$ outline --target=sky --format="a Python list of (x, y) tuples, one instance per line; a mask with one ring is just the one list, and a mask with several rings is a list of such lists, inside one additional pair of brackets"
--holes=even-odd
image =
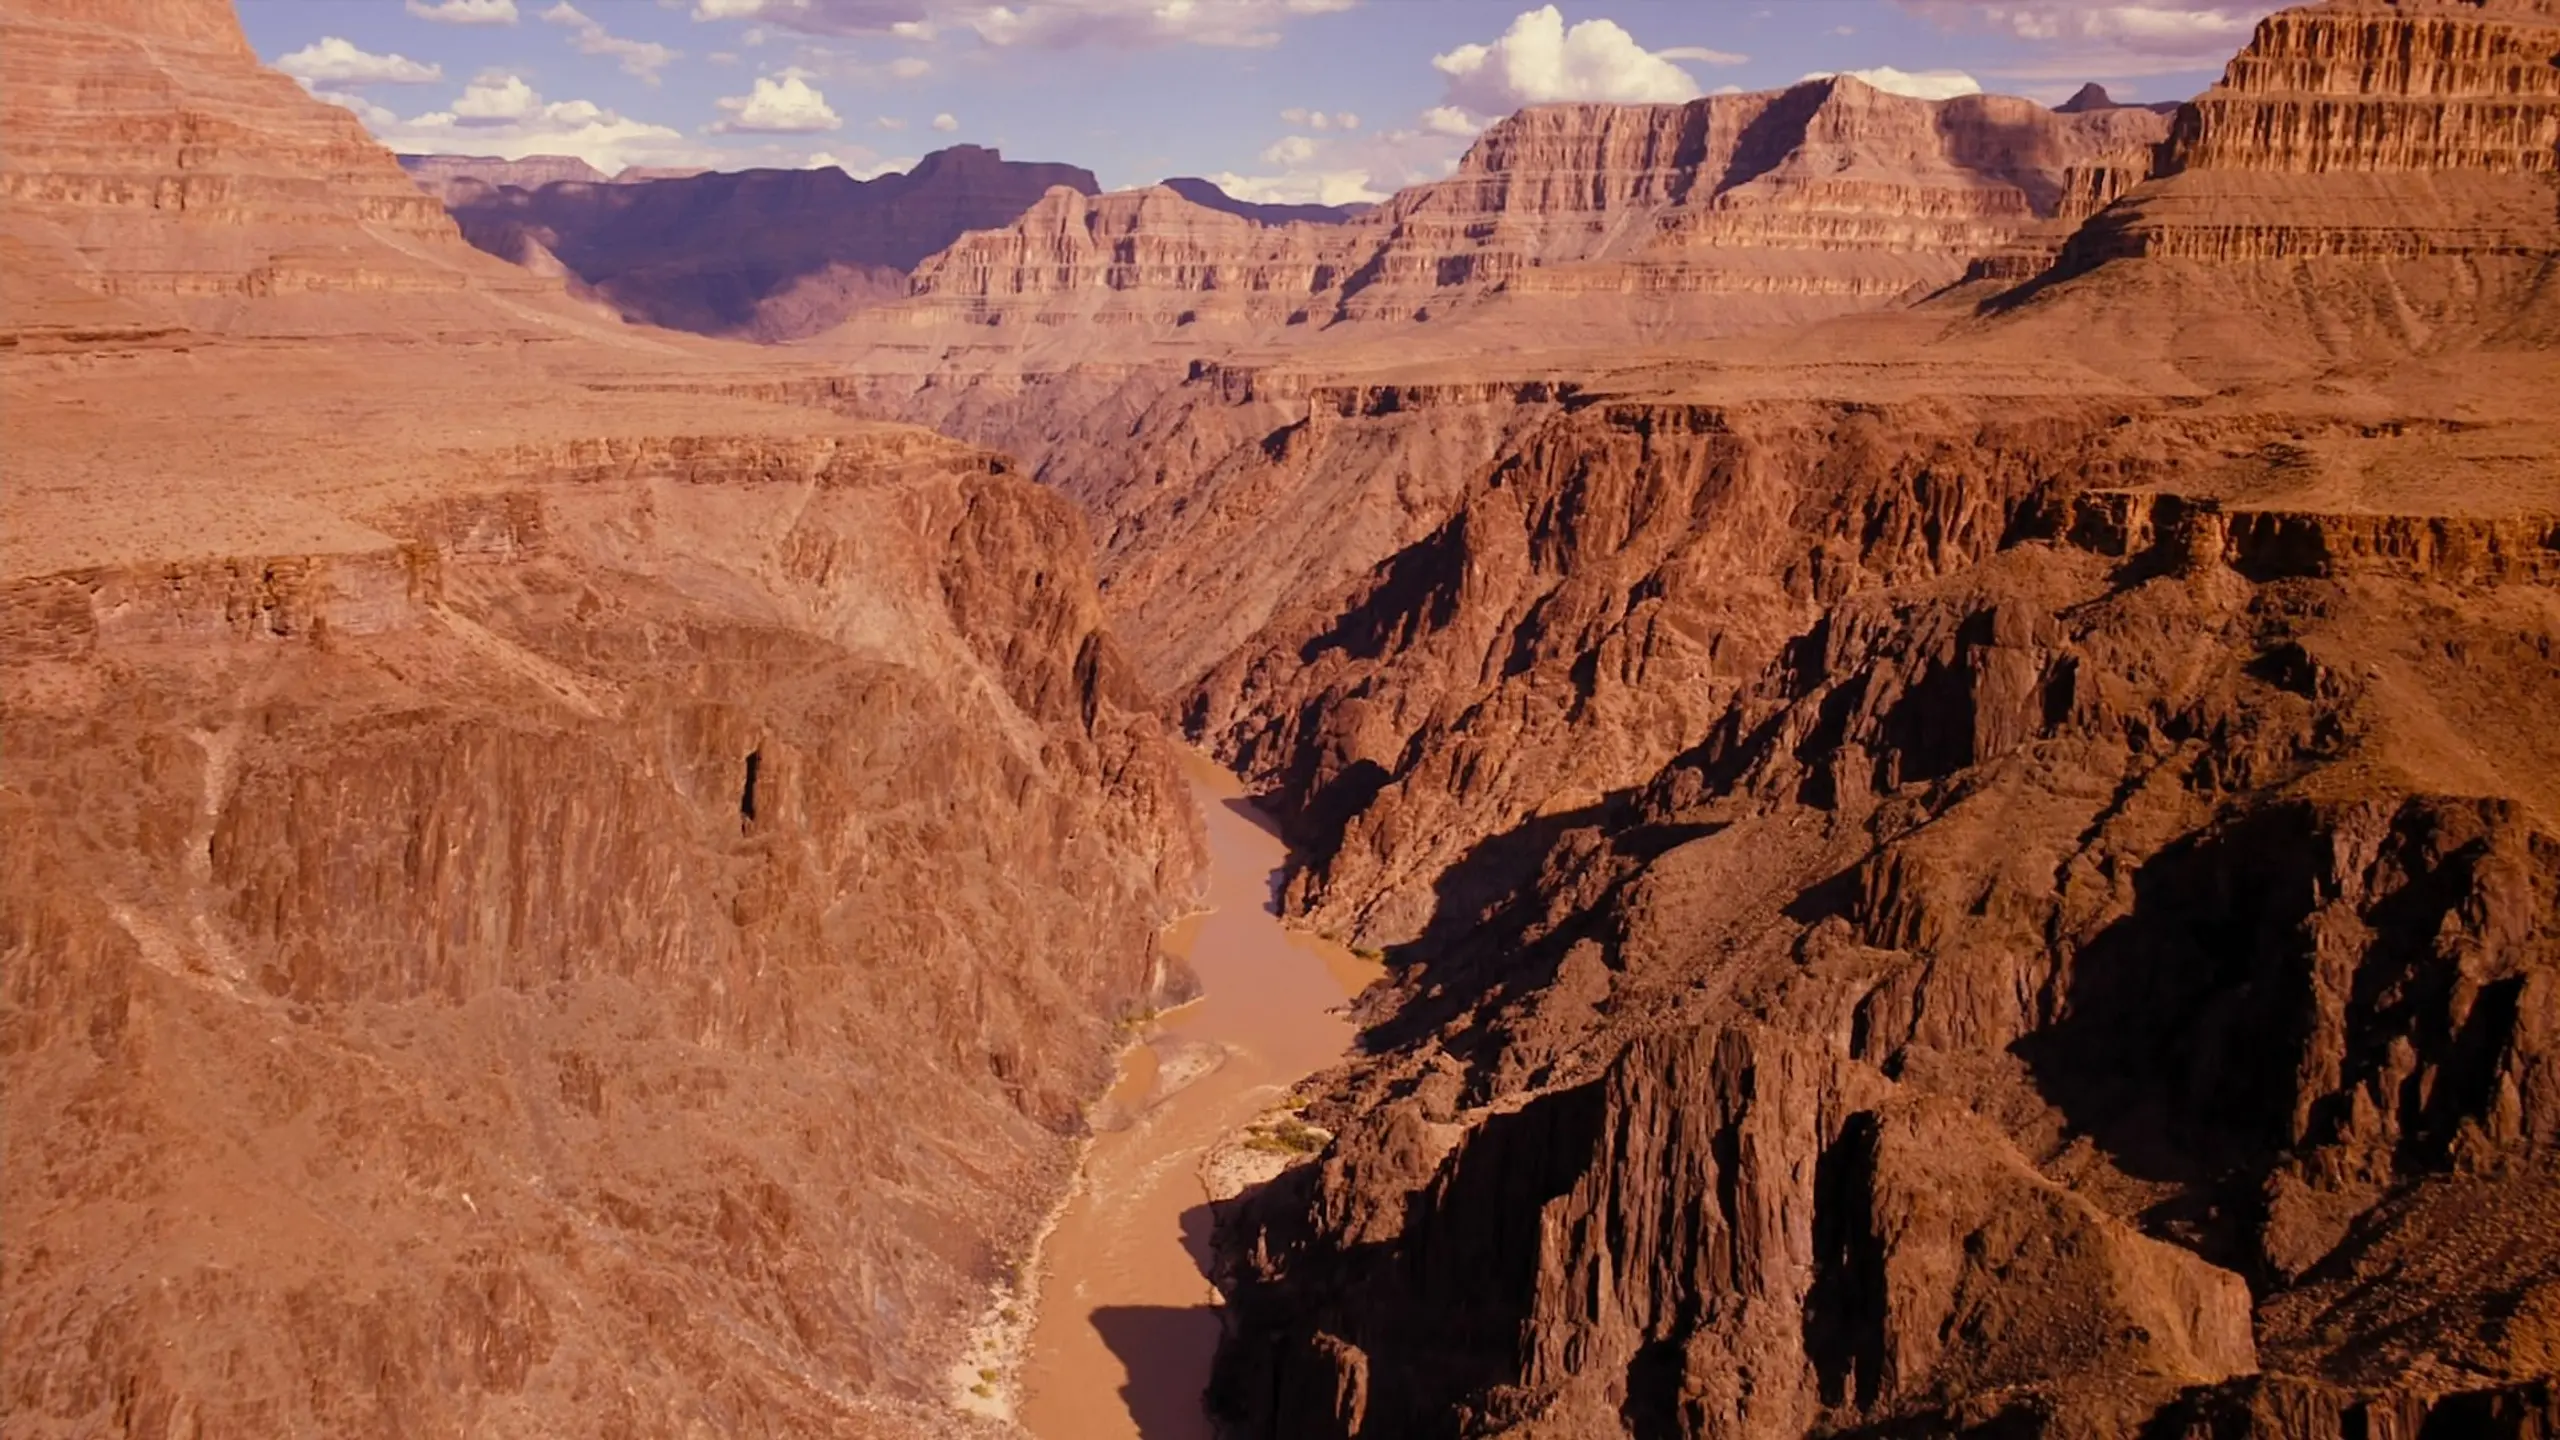
[(907, 169), (923, 154), (956, 142), (999, 147), (1009, 158), (1080, 163), (1111, 189), (1197, 174), (1256, 201), (1350, 203), (1446, 174), (1482, 126), (1526, 104), (1563, 100), (1674, 102), (1716, 92), (1784, 87), (1811, 75), (1853, 72), (1889, 89), (1936, 98), (1981, 90), (2056, 102), (2093, 80), (2122, 100), (2181, 99), (2209, 85), (2271, 5), (2033, 0), (1997, 5), (1928, 0), (1131, 0), (237, 0), (247, 34), (263, 58), (359, 117), (396, 152), (575, 156), (610, 174), (626, 165), (721, 168), (838, 166), (859, 177)]

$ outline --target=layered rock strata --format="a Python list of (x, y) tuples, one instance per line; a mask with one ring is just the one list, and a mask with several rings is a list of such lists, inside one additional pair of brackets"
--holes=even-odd
[(2560, 15), (2536, 0), (2495, 0), (2486, 4), (2334, 4), (2293, 9), (2266, 19), (2218, 84), (2183, 108), (2161, 153), (2158, 178), (2131, 194), (2071, 241), (2066, 269), (2127, 257), (2231, 261), (2442, 256), (2543, 260), (2560, 251), (2554, 184), (2560, 161)]
[[(453, 223), (343, 109), (314, 103), (294, 82), (259, 66), (227, 7), (170, 0), (108, 0), (78, 5), (27, 2), (0, 8), (0, 197), (7, 201), (0, 237), (8, 250), (8, 333), (32, 339), (102, 330), (136, 333), (208, 317), (239, 325), (241, 305), (322, 295), (428, 294), (500, 287), (461, 243)], [(436, 302), (420, 299), (414, 310), (432, 316)]]
[(2056, 211), (2071, 167), (2147, 145), (2165, 134), (2166, 120), (2147, 110), (2119, 108), (2062, 115), (2008, 96), (1929, 102), (1881, 93), (1850, 77), (1836, 77), (1778, 91), (1665, 106), (1560, 105), (1529, 108), (1489, 129), (1450, 179), (1409, 189), (1349, 226), (1237, 227), (1161, 188), (1080, 203), (1055, 196), (1006, 233), (973, 237), (918, 272), (908, 319), (1054, 325), (1089, 314), (1162, 325), (1221, 319), (1262, 323), (1415, 318), (1493, 294), (1718, 298), (1726, 321), (1784, 319), (1870, 306), (1955, 280), (1971, 259)]

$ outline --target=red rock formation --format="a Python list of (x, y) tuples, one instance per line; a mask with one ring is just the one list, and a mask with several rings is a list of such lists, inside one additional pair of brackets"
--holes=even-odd
[(18, 334), (161, 326), (247, 301), (354, 292), (448, 292), (490, 285), (437, 203), (417, 189), (346, 111), (312, 102), (292, 81), (258, 66), (228, 7), (217, 0), (104, 0), (76, 5), (23, 2), (0, 9), (0, 120), (10, 139), (0, 166), (10, 281), (9, 325)]
[(1957, 278), (1967, 262), (2054, 211), (2070, 166), (2159, 139), (2166, 123), (2148, 110), (2120, 109), (2065, 116), (2004, 96), (1929, 102), (1885, 94), (1838, 77), (1785, 90), (1665, 106), (1560, 105), (1530, 108), (1488, 130), (1451, 179), (1410, 189), (1351, 225), (1260, 232), (1223, 225), (1159, 189), (1084, 208), (1041, 208), (1008, 233), (974, 237), (918, 272), (912, 318), (1042, 322), (1095, 310), (1163, 326), (1201, 320), (1409, 319), (1489, 294), (1717, 297), (1716, 323), (1734, 324), (1871, 306)]
[(0, 1137), (0, 1398), (12, 1435), (750, 1432), (785, 1436), (949, 1434), (949, 1366), (1062, 1186), (1123, 1018), (1183, 993), (1154, 936), (1195, 891), (1201, 841), (1160, 722), (1103, 622), (1080, 516), (993, 454), (916, 430), (628, 387), (693, 375), (684, 349), (592, 323), (473, 249), (345, 115), (257, 68), (220, 5), (6, 3), (10, 277), (54, 308), (10, 311), (16, 344), (0, 358), (0, 749), (0, 1047), (10, 1119)]
[(2500, 0), (2489, 4), (2393, 5), (2345, 3), (2299, 8), (2268, 18), (2216, 86), (2181, 109), (2160, 163), (2160, 178), (2134, 192), (2073, 241), (2066, 265), (2074, 269), (2121, 257), (2189, 258), (2215, 261), (2428, 256), (2545, 257), (2560, 251), (2552, 182), (2560, 160), (2560, 17), (2537, 0)]

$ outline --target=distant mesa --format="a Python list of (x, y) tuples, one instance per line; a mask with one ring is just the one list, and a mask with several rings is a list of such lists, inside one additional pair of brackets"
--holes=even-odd
[(1100, 189), (1093, 173), (1077, 166), (1006, 161), (996, 149), (963, 145), (928, 154), (910, 172), (857, 181), (839, 169), (672, 172), (629, 169), (609, 178), (581, 161), (554, 156), (502, 161), (447, 156), (403, 157), (412, 176), (441, 195), (466, 239), (485, 252), (537, 269), (558, 268), (631, 321), (705, 334), (769, 341), (795, 340), (831, 328), (858, 310), (904, 297), (910, 270), (969, 231), (1009, 226), (1054, 186), (1092, 194)]
[(2103, 85), (2093, 82), (2084, 85), (2070, 98), (2054, 108), (2059, 114), (2081, 114), (2128, 108), (2143, 109), (2166, 115), (2175, 113), (2181, 102), (2122, 102), (2115, 100)]
[(1358, 203), (1341, 205), (1256, 203), (1235, 198), (1212, 181), (1196, 177), (1177, 177), (1164, 180), (1162, 185), (1191, 203), (1269, 225), (1296, 223), (1343, 224), (1377, 209), (1374, 204)]

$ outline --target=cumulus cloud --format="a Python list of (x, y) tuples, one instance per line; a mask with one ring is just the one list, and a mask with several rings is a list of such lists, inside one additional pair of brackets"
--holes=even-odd
[(1286, 136), (1263, 151), (1261, 157), (1268, 164), (1285, 167), (1300, 166), (1316, 157), (1319, 148), (1314, 140), (1304, 136)]
[(721, 159), (672, 128), (627, 118), (585, 99), (547, 102), (520, 76), (493, 72), (474, 79), (448, 108), (403, 119), (386, 108), (357, 97), (321, 96), (354, 112), (380, 142), (400, 153), (458, 152), (516, 158), (537, 154), (570, 155), (611, 174), (628, 165), (699, 166)]
[(1302, 107), (1291, 107), (1280, 112), (1280, 118), (1290, 125), (1307, 127), (1319, 131), (1332, 130), (1355, 131), (1361, 127), (1361, 118), (1354, 112), (1330, 112)]
[(439, 23), (467, 25), (513, 25), (519, 18), (516, 0), (406, 0), (406, 10), (410, 15)]
[(451, 114), (461, 122), (500, 122), (520, 119), (534, 113), (542, 103), (539, 96), (521, 76), (503, 73), (486, 73), (470, 82), (451, 107)]
[(441, 66), (417, 62), (398, 54), (373, 54), (340, 37), (327, 36), (303, 48), (280, 57), (275, 63), (278, 69), (309, 86), (336, 84), (420, 84), (442, 79)]
[(571, 29), (574, 46), (583, 54), (613, 57), (624, 71), (654, 85), (660, 82), (660, 72), (680, 54), (663, 44), (614, 36), (600, 23), (565, 0), (561, 0), (540, 15), (546, 23)]
[(1909, 72), (1888, 66), (1833, 72), (1818, 72), (1804, 76), (1804, 80), (1820, 80), (1836, 74), (1862, 81), (1878, 90), (1925, 100), (1941, 100), (1982, 93), (1982, 87), (1974, 77), (1964, 72), (1952, 70)]
[(2250, 38), (2257, 20), (2280, 6), (2272, 3), (2110, 3), (2106, 0), (2039, 0), (2035, 3), (1989, 5), (1939, 0), (1898, 0), (1905, 7), (1948, 29), (2002, 33), (2033, 45), (2036, 58), (1991, 73), (2050, 79), (2134, 76), (2217, 69)]
[(1481, 121), (1453, 106), (1435, 106), (1423, 112), (1421, 118), (1424, 128), (1431, 133), (1451, 137), (1472, 138), (1481, 132), (1487, 122)]
[(957, 132), (960, 123), (954, 114), (943, 112), (934, 116), (930, 123), (932, 129), (938, 132), (946, 133)]
[(1381, 202), (1400, 187), (1445, 176), (1464, 147), (1463, 139), (1421, 128), (1349, 133), (1337, 129), (1323, 135), (1284, 135), (1261, 153), (1262, 174), (1215, 173), (1207, 177), (1232, 196), (1257, 203), (1338, 205)]
[(758, 77), (748, 95), (720, 98), (715, 103), (728, 116), (711, 127), (717, 133), (812, 133), (840, 128), (841, 120), (820, 91), (810, 86), (801, 74), (787, 71), (777, 77)]
[(1255, 47), (1276, 44), (1282, 27), (1293, 18), (1349, 10), (1358, 0), (696, 0), (692, 13), (700, 21), (749, 18), (807, 32), (825, 34), (886, 34), (924, 40), (945, 29), (966, 29), (990, 45), (1069, 48), (1087, 45), (1134, 47), (1173, 44)]
[(1687, 101), (1701, 92), (1693, 79), (1669, 59), (1645, 49), (1624, 28), (1607, 19), (1592, 19), (1568, 27), (1553, 4), (1520, 14), (1502, 36), (1488, 44), (1469, 44), (1433, 58), (1433, 65), (1448, 77), (1444, 105), (1476, 115), (1501, 115), (1526, 105), (1559, 101), (1658, 103)]
[(930, 62), (920, 57), (906, 56), (894, 60), (888, 68), (891, 75), (899, 79), (917, 79), (929, 74), (933, 68)]
[(879, 115), (872, 123), (876, 128), (886, 131), (903, 131), (908, 128), (908, 123), (905, 119)]

